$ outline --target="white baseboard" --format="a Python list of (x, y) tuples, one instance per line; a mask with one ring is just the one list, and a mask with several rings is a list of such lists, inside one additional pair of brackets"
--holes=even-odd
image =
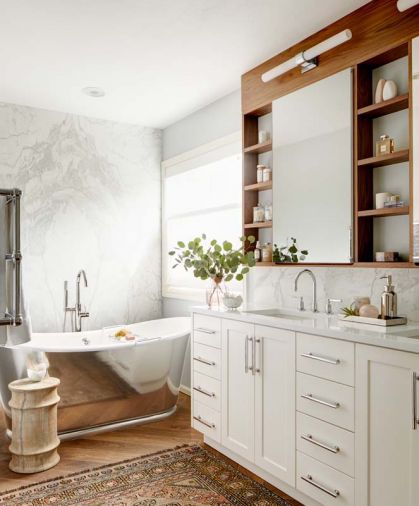
[(180, 385), (180, 392), (181, 392), (189, 396), (191, 396), (191, 388), (184, 385)]

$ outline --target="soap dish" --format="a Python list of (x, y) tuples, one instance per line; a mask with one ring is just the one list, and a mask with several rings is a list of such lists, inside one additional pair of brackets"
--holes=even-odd
[(350, 322), (355, 323), (372, 325), (384, 327), (388, 327), (402, 325), (407, 325), (407, 318), (403, 317), (396, 317), (387, 319), (373, 318), (364, 317), (356, 316), (349, 316), (339, 315), (339, 319), (346, 322)]

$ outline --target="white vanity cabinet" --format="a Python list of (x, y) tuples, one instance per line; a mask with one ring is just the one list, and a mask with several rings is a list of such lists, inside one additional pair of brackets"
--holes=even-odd
[[(419, 345), (415, 353), (415, 341), (399, 341), (382, 337), (383, 346), (371, 345), (377, 334), (360, 335), (368, 344), (351, 340), (352, 331), (336, 330), (336, 337), (321, 334), (321, 328), (315, 334), (290, 324), (289, 329), (260, 324), (260, 320), (244, 314), (211, 316), (208, 310), (202, 314), (194, 314), (194, 330), (192, 344), (192, 412), (193, 426), (204, 434), (207, 443), (307, 506), (419, 506), (419, 394)], [(386, 348), (390, 344), (403, 346), (409, 352)]]
[(356, 506), (419, 506), (419, 434), (417, 406), (417, 389), (419, 370), (419, 354), (410, 353), (357, 344), (356, 349), (356, 428), (357, 432), (355, 473), (356, 483)]

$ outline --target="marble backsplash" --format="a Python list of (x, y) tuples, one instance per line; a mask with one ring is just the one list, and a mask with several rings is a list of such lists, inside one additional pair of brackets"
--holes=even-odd
[[(326, 267), (310, 267), (317, 279), (317, 294), (319, 310), (324, 312), (327, 298), (343, 299), (343, 304), (335, 304), (336, 311), (343, 306), (349, 305), (356, 296), (369, 296), (372, 303), (379, 307), (381, 294), (386, 280), (380, 279), (382, 275), (392, 274), (395, 287), (398, 297), (399, 314), (406, 315), (410, 320), (419, 321), (419, 269), (396, 268), (388, 270), (380, 269), (344, 267), (340, 268)], [(297, 267), (275, 267), (271, 268), (263, 267), (256, 267), (248, 274), (246, 290), (246, 299), (249, 304), (266, 305), (270, 307), (297, 308), (300, 296), (304, 296), (306, 308), (310, 310), (312, 301), (312, 282), (308, 276), (301, 277), (299, 281), (299, 289), (297, 293), (294, 292), (294, 281), (297, 274), (301, 269)]]
[[(19, 187), (23, 192), (22, 224), (23, 278), (26, 299), (29, 305), (34, 331), (61, 331), (64, 327), (64, 279), (69, 281), (70, 305), (74, 305), (76, 273), (83, 267), (87, 272), (89, 288), (82, 288), (82, 300), (92, 316), (83, 322), (85, 328), (100, 328), (106, 325), (139, 321), (159, 317), (161, 313), (161, 255), (160, 251), (161, 231), (161, 203), (160, 188), (161, 132), (155, 129), (0, 103), (0, 187)], [(70, 329), (67, 317), (66, 330)]]

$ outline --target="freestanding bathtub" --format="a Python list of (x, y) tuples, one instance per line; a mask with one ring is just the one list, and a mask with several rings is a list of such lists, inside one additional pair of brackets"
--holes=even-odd
[(115, 329), (106, 328), (101, 330), (75, 333), (33, 333), (30, 342), (10, 348), (0, 348), (0, 397), (9, 434), (11, 429), (11, 420), (9, 406), (10, 394), (7, 386), (11, 381), (26, 377), (26, 359), (35, 352), (49, 362), (49, 374), (60, 379), (59, 395), (61, 399), (58, 409), (58, 430), (61, 438), (65, 439), (116, 428), (161, 419), (175, 413), (185, 355), (190, 332), (190, 318), (179, 317), (148, 321), (124, 326), (138, 336), (137, 341), (121, 342), (112, 339)]

